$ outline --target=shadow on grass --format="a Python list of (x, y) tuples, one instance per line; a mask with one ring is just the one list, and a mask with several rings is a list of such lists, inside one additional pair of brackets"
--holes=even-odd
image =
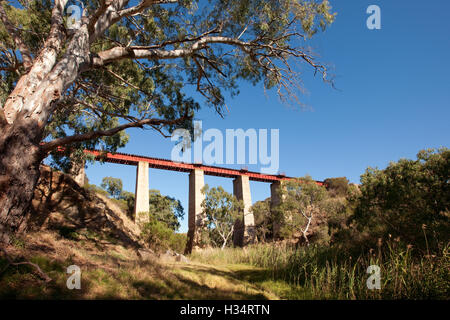
[[(314, 299), (310, 292), (304, 288), (291, 285), (286, 281), (278, 277), (275, 279), (270, 269), (257, 268), (247, 265), (227, 265), (228, 271), (221, 270), (211, 267), (201, 266), (195, 266), (187, 265), (180, 269), (190, 272), (215, 275), (227, 279), (229, 282), (237, 284), (248, 283), (251, 288), (260, 291), (270, 292), (272, 295), (282, 299), (292, 299), (296, 300), (301, 299)], [(268, 299), (267, 297), (261, 294), (254, 299)]]
[(58, 261), (53, 261), (41, 256), (35, 256), (30, 261), (38, 264), (41, 268), (52, 280), (50, 283), (45, 283), (35, 272), (34, 268), (28, 265), (8, 266), (6, 259), (0, 257), (0, 299), (35, 299), (39, 300), (52, 299), (80, 299), (89, 289), (89, 282), (83, 283), (84, 287), (80, 290), (71, 290), (66, 287), (66, 278), (69, 276), (65, 274), (65, 265)]
[[(234, 270), (226, 271), (222, 270), (212, 267), (194, 265), (187, 265), (180, 268), (182, 270), (196, 274), (202, 276), (215, 276), (220, 277), (224, 279), (229, 283), (236, 286), (245, 286), (256, 291), (261, 291), (261, 287), (257, 283), (265, 281), (269, 278), (269, 271), (264, 269), (244, 269)], [(238, 292), (243, 296), (234, 298), (249, 299), (268, 299), (264, 294), (260, 293), (255, 294)], [(241, 264), (239, 267), (240, 268), (244, 267)], [(217, 289), (212, 289), (216, 292), (217, 292)], [(219, 294), (220, 296), (220, 289)]]
[[(0, 275), (0, 299), (85, 299), (89, 298), (96, 299), (201, 299), (266, 299), (268, 298), (251, 285), (246, 286), (230, 273), (207, 267), (184, 265), (176, 267), (180, 271), (191, 272), (196, 275), (196, 279), (191, 279), (188, 274), (180, 274), (172, 270), (170, 266), (157, 266), (144, 262), (138, 264), (150, 272), (142, 276), (131, 275), (133, 265), (128, 265), (123, 269), (118, 267), (114, 272), (99, 268), (87, 270), (82, 273), (81, 290), (69, 290), (65, 284), (69, 276), (65, 271), (67, 266), (72, 264), (68, 261), (55, 261), (42, 256), (35, 256), (30, 260), (40, 265), (42, 270), (53, 279), (51, 283), (46, 283), (39, 278), (31, 267), (26, 265), (9, 266), (6, 270), (7, 260), (0, 258), (0, 271), (5, 269)], [(210, 279), (213, 287), (204, 284), (202, 279)]]
[[(172, 279), (166, 279), (162, 282), (142, 281), (142, 280), (133, 282), (133, 286), (138, 290), (141, 296), (150, 299), (183, 299), (187, 300), (200, 299), (247, 299), (245, 300), (254, 299), (268, 299), (262, 294), (258, 294), (248, 293), (238, 290), (216, 288), (212, 288), (206, 285), (200, 284), (181, 275), (173, 275)], [(212, 272), (208, 274), (216, 274)]]
[(257, 283), (265, 281), (271, 278), (271, 271), (266, 269), (257, 269), (250, 267), (247, 269), (242, 269), (243, 265), (236, 266), (240, 269), (234, 270), (233, 266), (229, 266), (231, 271), (225, 271), (217, 269), (212, 267), (198, 266), (192, 266), (188, 265), (181, 268), (183, 270), (191, 272), (201, 272), (210, 274), (226, 278), (231, 281), (238, 283), (244, 281), (251, 283)]

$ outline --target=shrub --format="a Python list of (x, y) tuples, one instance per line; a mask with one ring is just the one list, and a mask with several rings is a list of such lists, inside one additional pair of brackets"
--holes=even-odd
[(177, 252), (183, 252), (186, 244), (187, 239), (186, 234), (175, 233), (174, 230), (167, 226), (164, 222), (160, 221), (155, 217), (149, 214), (149, 222), (145, 223), (142, 228), (141, 236), (143, 240), (147, 242), (152, 249), (156, 251), (163, 251), (169, 249), (171, 249)]
[(368, 168), (361, 178), (361, 196), (357, 202), (355, 213), (352, 218), (355, 229), (352, 236), (358, 237), (369, 246), (374, 246), (378, 239), (390, 237), (399, 238), (408, 244), (413, 244), (424, 252), (442, 250), (442, 244), (449, 242), (450, 216), (450, 186), (449, 182), (450, 162), (450, 150), (444, 148), (437, 151), (432, 149), (418, 152), (417, 160), (400, 159), (400, 161), (390, 163), (388, 167), (383, 170)]
[(324, 182), (326, 186), (327, 191), (329, 192), (331, 196), (346, 196), (349, 190), (349, 182), (347, 178), (345, 177), (337, 177), (335, 178), (328, 178), (324, 180)]
[(94, 184), (90, 184), (88, 182), (85, 186), (86, 189), (92, 192), (101, 194), (109, 197), (109, 193), (105, 190), (101, 188)]

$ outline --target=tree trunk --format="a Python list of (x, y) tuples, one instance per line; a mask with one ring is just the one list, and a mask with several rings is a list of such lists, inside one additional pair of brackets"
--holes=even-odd
[(221, 247), (221, 250), (225, 250), (223, 249), (225, 248), (227, 243), (227, 239), (225, 239)]
[(57, 63), (57, 57), (61, 52), (65, 37), (63, 25), (62, 12), (67, 0), (57, 2), (52, 13), (52, 27), (48, 38), (40, 54), (35, 60), (31, 69), (28, 74), (21, 77), (0, 111), (0, 241), (8, 241), (11, 234), (24, 230), (26, 214), (30, 205), (39, 176), (39, 166), (45, 155), (41, 150), (40, 146), (46, 126), (51, 115), (66, 89), (76, 80), (82, 65), (88, 66), (89, 58), (89, 35), (87, 25), (88, 21), (84, 19), (82, 24), (65, 47), (65, 52)]
[(11, 234), (24, 231), (26, 227), (26, 221), (28, 209), (31, 203), (34, 193), (34, 189), (38, 181), (40, 172), (39, 167), (43, 158), (39, 146), (42, 136), (42, 131), (36, 123), (29, 118), (15, 120), (14, 124), (0, 123), (0, 234), (0, 242), (9, 242)]
[(302, 231), (303, 237), (305, 240), (306, 245), (309, 246), (309, 240), (307, 234), (307, 230), (303, 232)]

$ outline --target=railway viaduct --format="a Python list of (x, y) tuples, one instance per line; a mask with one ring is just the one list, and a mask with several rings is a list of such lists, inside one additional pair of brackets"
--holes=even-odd
[[(198, 232), (205, 219), (201, 206), (204, 196), (201, 191), (204, 185), (204, 175), (208, 175), (224, 177), (233, 179), (233, 192), (237, 199), (243, 201), (243, 219), (237, 221), (235, 227), (235, 233), (233, 237), (233, 241), (235, 245), (242, 246), (252, 243), (255, 239), (255, 233), (254, 218), (250, 208), (252, 204), (250, 188), (250, 180), (270, 183), (271, 197), (271, 205), (274, 206), (280, 203), (279, 190), (283, 180), (289, 180), (293, 178), (282, 175), (269, 175), (250, 171), (243, 169), (239, 170), (201, 164), (177, 162), (164, 159), (120, 153), (107, 153), (95, 150), (85, 150), (86, 154), (94, 156), (96, 160), (113, 163), (137, 166), (136, 178), (135, 199), (135, 208), (134, 210), (136, 223), (141, 223), (145, 218), (138, 213), (149, 211), (149, 168), (177, 171), (189, 173), (189, 193), (188, 216), (188, 242), (186, 248), (186, 253), (190, 253), (194, 247), (198, 244), (200, 234)], [(84, 185), (84, 164), (75, 178), (78, 183)], [(317, 184), (323, 184), (318, 181)]]

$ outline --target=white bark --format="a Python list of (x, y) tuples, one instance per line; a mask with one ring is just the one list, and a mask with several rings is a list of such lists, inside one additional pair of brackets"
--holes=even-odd
[[(8, 124), (13, 124), (19, 113), (29, 111), (29, 108), (24, 110), (27, 99), (35, 94), (37, 87), (41, 84), (43, 80), (53, 68), (56, 62), (57, 56), (61, 50), (64, 38), (63, 10), (68, 0), (55, 0), (55, 5), (52, 11), (52, 24), (49, 35), (44, 44), (43, 48), (35, 59), (29, 72), (20, 78), (15, 88), (8, 98), (3, 108), (4, 116)], [(34, 103), (35, 99), (30, 99), (29, 103)]]
[(303, 236), (308, 246), (309, 246), (309, 242), (308, 238), (307, 233), (309, 229), (311, 222), (313, 218), (313, 213), (311, 212), (310, 216), (307, 216), (302, 210), (302, 215), (307, 219), (307, 223), (305, 227), (306, 228), (300, 228)]

